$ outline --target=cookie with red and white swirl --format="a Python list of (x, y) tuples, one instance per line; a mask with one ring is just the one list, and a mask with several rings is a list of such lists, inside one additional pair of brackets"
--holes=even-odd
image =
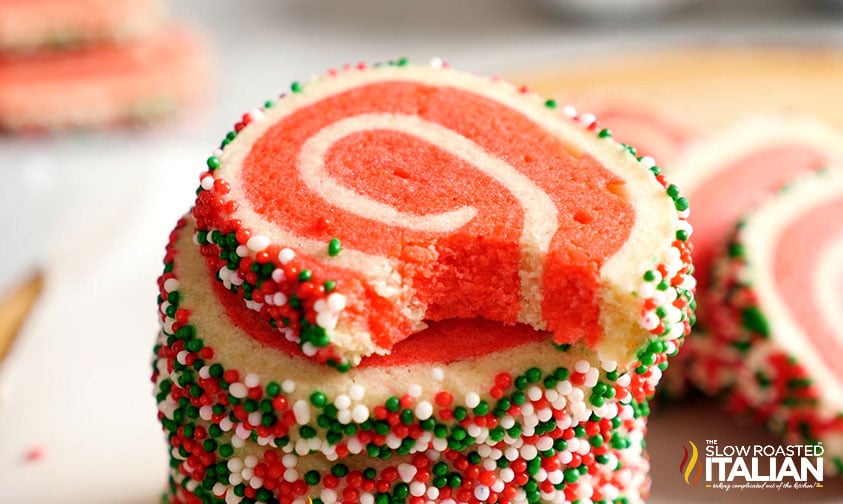
[(615, 362), (601, 361), (584, 346), (553, 347), (551, 334), (520, 325), (506, 326), (491, 321), (459, 319), (431, 323), (427, 329), (396, 344), (389, 356), (370, 356), (346, 373), (339, 373), (306, 357), (295, 343), (283, 339), (210, 274), (194, 242), (194, 219), (187, 217), (171, 235), (159, 286), (159, 306), (162, 329), (156, 346), (153, 378), (161, 421), (170, 446), (170, 486), (165, 499), (173, 504), (258, 502), (304, 504), (310, 498), (323, 504), (392, 502), (419, 503), (509, 503), (595, 501), (640, 503), (649, 491), (648, 462), (644, 448), (648, 403), (668, 354), (676, 352), (673, 340), (656, 350), (651, 363), (635, 371), (621, 372)]
[(201, 249), (219, 281), (286, 338), (299, 344), (306, 355), (345, 369), (367, 355), (387, 355), (395, 344), (424, 328), (427, 321), (455, 318), (481, 318), (508, 324), (521, 323), (553, 333), (553, 343), (581, 345), (628, 370), (654, 340), (680, 340), (690, 327), (691, 279), (686, 200), (664, 180), (651, 158), (636, 158), (632, 149), (617, 143), (589, 117), (501, 81), (455, 71), (445, 65), (417, 66), (401, 61), (383, 65), (347, 67), (306, 83), (294, 83), (289, 94), (243, 116), (209, 160), (194, 209)]
[(114, 42), (146, 35), (157, 29), (165, 16), (165, 10), (160, 0), (0, 0), (0, 51), (12, 51), (53, 50), (67, 46), (78, 45), (96, 42)]
[(711, 309), (712, 330), (706, 334), (705, 344), (697, 354), (698, 365), (709, 370), (707, 388), (724, 391), (728, 406), (734, 411), (764, 422), (774, 431), (793, 441), (822, 443), (825, 451), (826, 472), (843, 473), (843, 366), (839, 357), (843, 354), (843, 332), (840, 318), (843, 309), (843, 172), (831, 169), (801, 179), (749, 213), (741, 223), (712, 273), (712, 299), (718, 301)]
[[(744, 213), (774, 192), (798, 177), (830, 165), (843, 165), (843, 134), (807, 118), (770, 115), (746, 119), (714, 135), (700, 140), (665, 170), (667, 176), (680, 187), (686, 197), (692, 202), (694, 211), (688, 218), (693, 228), (694, 274), (697, 281), (698, 324), (666, 374), (662, 391), (669, 396), (682, 396), (687, 388), (687, 379), (709, 394), (717, 394), (721, 390), (710, 388), (712, 374), (729, 373), (729, 367), (714, 369), (694, 364), (697, 346), (710, 346), (706, 339), (695, 336), (709, 330), (710, 279), (712, 263), (725, 247), (733, 228)], [(738, 360), (742, 357), (735, 352), (733, 359)], [(708, 353), (714, 349), (706, 348), (700, 352)], [(715, 351), (721, 353), (730, 351), (722, 348)]]
[(167, 116), (180, 109), (199, 102), (204, 95), (209, 67), (209, 55), (204, 41), (191, 30), (180, 26), (167, 26), (149, 35), (116, 44), (99, 43), (66, 50), (16, 54), (10, 53), (0, 54), (0, 131), (35, 131), (112, 125), (116, 123), (141, 123)]

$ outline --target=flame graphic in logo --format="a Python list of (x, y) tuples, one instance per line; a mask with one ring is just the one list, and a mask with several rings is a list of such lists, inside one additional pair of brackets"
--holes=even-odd
[[(684, 454), (682, 460), (679, 465), (679, 472), (683, 475), (685, 483), (689, 485), (695, 485), (698, 483), (702, 473), (702, 465), (697, 463), (699, 456), (698, 448), (690, 439), (688, 442), (691, 448), (690, 455), (687, 448), (683, 445), (683, 450)], [(691, 478), (692, 473), (694, 473), (692, 480)]]

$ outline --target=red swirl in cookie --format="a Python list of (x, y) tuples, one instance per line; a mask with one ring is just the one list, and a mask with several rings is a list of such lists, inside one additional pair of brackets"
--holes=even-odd
[[(555, 105), (507, 84), (441, 68), (386, 66), (351, 70), (293, 87), (294, 94), (248, 115), (209, 162), (195, 210), (203, 252), (225, 286), (234, 290), (290, 339), (300, 342), (305, 353), (324, 361), (356, 363), (362, 356), (387, 353), (395, 343), (424, 328), (424, 320), (478, 317), (511, 324), (519, 322), (551, 331), (556, 344), (583, 343), (626, 366), (659, 325), (647, 328), (641, 314), (652, 309), (637, 291), (647, 271), (660, 271), (674, 299), (682, 299), (673, 337), (682, 336), (688, 298), (683, 284), (689, 261), (683, 240), (676, 238), (686, 201), (671, 193), (623, 147), (557, 111)], [(671, 332), (663, 324), (657, 334)]]
[(843, 310), (840, 287), (843, 274), (843, 173), (831, 171), (802, 179), (749, 214), (738, 229), (727, 255), (721, 258), (713, 271), (712, 299), (720, 303), (711, 308), (714, 315), (713, 336), (704, 342), (711, 351), (702, 355), (703, 363), (710, 371), (708, 389), (725, 390), (730, 406), (739, 413), (748, 411), (788, 437), (805, 442), (823, 442), (827, 461), (826, 470), (832, 473), (843, 472), (843, 371), (839, 357), (843, 352), (843, 336), (839, 317)]

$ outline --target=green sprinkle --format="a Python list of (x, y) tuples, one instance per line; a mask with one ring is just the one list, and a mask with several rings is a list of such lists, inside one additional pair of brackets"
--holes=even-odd
[(598, 137), (601, 138), (609, 138), (612, 136), (611, 132), (607, 129), (603, 128), (605, 129), (601, 129), (598, 133)]
[(303, 87), (301, 83), (297, 81), (295, 81), (291, 83), (291, 91), (294, 93), (299, 93), (302, 91)]
[(552, 109), (553, 109), (557, 108), (558, 104), (556, 100), (552, 99), (547, 99), (544, 103), (545, 107)]
[(681, 212), (687, 210), (689, 207), (689, 203), (686, 197), (678, 197), (675, 201), (675, 206), (676, 210)]
[(385, 404), (387, 410), (391, 412), (395, 412), (399, 411), (400, 407), (400, 402), (398, 397), (393, 396), (388, 398)]
[(325, 406), (327, 402), (327, 397), (323, 392), (319, 391), (314, 391), (310, 396), (310, 402), (315, 406), (321, 408)]
[(219, 169), (221, 165), (221, 161), (217, 156), (212, 156), (208, 158), (206, 162), (209, 169), (213, 171)]
[(328, 252), (329, 256), (333, 257), (338, 255), (341, 252), (342, 248), (341, 242), (337, 237), (331, 239), (328, 245)]
[(311, 280), (312, 276), (312, 272), (308, 269), (304, 269), (299, 273), (298, 278), (299, 282), (305, 282)]
[(219, 454), (223, 457), (227, 458), (234, 454), (234, 447), (230, 444), (223, 444), (219, 446)]
[(321, 481), (321, 476), (319, 472), (315, 470), (311, 470), (306, 472), (304, 476), (304, 480), (308, 485), (312, 486), (317, 484)]
[(743, 327), (759, 334), (765, 337), (769, 337), (769, 324), (764, 314), (756, 307), (746, 307), (741, 314)]

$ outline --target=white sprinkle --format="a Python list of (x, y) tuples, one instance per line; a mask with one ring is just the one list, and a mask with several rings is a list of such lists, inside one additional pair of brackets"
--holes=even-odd
[(567, 105), (562, 108), (562, 110), (563, 114), (569, 118), (573, 118), (577, 116), (577, 112), (576, 108), (571, 105)]
[(348, 451), (352, 454), (358, 454), (363, 450), (363, 446), (361, 441), (356, 437), (352, 437), (347, 444)]
[(237, 424), (236, 428), (235, 429), (235, 437), (241, 439), (239, 440), (244, 440), (248, 438), (250, 435), (250, 431), (242, 424)]
[(596, 121), (596, 117), (591, 113), (586, 113), (579, 115), (578, 120), (583, 126), (587, 127), (592, 125)]
[(425, 484), (419, 481), (414, 481), (410, 483), (410, 494), (416, 497), (420, 497), (424, 495), (426, 490)]
[(365, 395), (365, 387), (359, 384), (353, 384), (349, 389), (348, 395), (352, 400), (357, 401), (362, 400)]
[(491, 491), (489, 487), (481, 484), (475, 487), (474, 494), (475, 498), (482, 502), (488, 499), (491, 495)]
[(212, 491), (215, 496), (219, 498), (223, 497), (225, 495), (226, 489), (225, 485), (219, 482), (216, 482), (212, 488)]
[(362, 423), (366, 421), (369, 417), (369, 411), (367, 407), (362, 404), (357, 404), (352, 410), (352, 419), (357, 423)]
[(427, 490), (426, 494), (428, 498), (435, 501), (438, 498), (439, 494), (439, 490), (436, 486), (432, 486), (427, 489)]
[(246, 245), (251, 251), (258, 252), (262, 251), (268, 247), (270, 243), (269, 238), (261, 235), (256, 235), (249, 238)]
[(432, 58), (429, 63), (432, 68), (442, 68), (444, 64), (444, 62), (441, 58), (436, 57)]
[(423, 390), (420, 384), (411, 384), (408, 388), (408, 395), (413, 398), (417, 398), (417, 397), (421, 396)]
[(240, 399), (244, 398), (248, 395), (248, 391), (247, 387), (243, 384), (239, 382), (236, 382), (229, 385), (229, 393), (236, 398)]
[(499, 476), (501, 480), (505, 483), (511, 482), (514, 478), (515, 474), (512, 469), (507, 467), (500, 470)]
[(264, 117), (264, 112), (259, 109), (255, 109), (248, 113), (249, 118), (253, 121), (259, 121), (263, 119)]
[(532, 401), (537, 401), (541, 398), (543, 394), (542, 389), (534, 385), (527, 389), (527, 397)]
[(210, 175), (206, 175), (208, 176), (203, 177), (200, 183), (201, 186), (203, 190), (209, 191), (213, 188), (214, 184), (214, 177)]
[(175, 278), (168, 278), (164, 283), (164, 290), (169, 293), (170, 292), (176, 291), (179, 287), (179, 281)]
[(263, 303), (257, 302), (253, 300), (245, 300), (246, 307), (254, 311), (260, 311), (263, 306), (264, 306)]
[(352, 415), (350, 409), (339, 409), (337, 413), (337, 419), (340, 423), (344, 425), (349, 424), (352, 420)]
[(307, 440), (303, 439), (299, 439), (295, 445), (295, 453), (301, 456), (305, 456), (310, 452), (310, 448)]
[(554, 470), (547, 474), (547, 479), (550, 483), (555, 485), (561, 483), (564, 479), (564, 472), (560, 470)]
[(240, 436), (232, 436), (230, 442), (234, 448), (243, 448), (245, 445), (245, 441), (244, 439), (239, 437)]
[(245, 467), (249, 468), (253, 468), (257, 466), (258, 461), (257, 457), (253, 455), (248, 455), (243, 460)]
[(585, 360), (580, 360), (575, 363), (574, 368), (576, 372), (583, 373), (587, 372), (590, 367), (589, 363)]
[(646, 169), (652, 168), (656, 163), (654, 158), (650, 156), (645, 156), (640, 160), (640, 164)]
[(213, 415), (213, 409), (211, 405), (206, 405), (199, 408), (199, 415), (201, 419), (206, 421), (210, 421)]
[(431, 376), (434, 381), (440, 382), (444, 380), (444, 372), (441, 368), (435, 367), (434, 366), (431, 370)]
[(227, 463), (227, 467), (231, 473), (239, 473), (243, 468), (243, 462), (240, 458), (234, 457), (229, 459)]
[(374, 495), (370, 493), (366, 492), (360, 494), (359, 498), (360, 500), (360, 504), (374, 504), (375, 500)]
[(323, 488), (320, 493), (320, 497), (322, 501), (326, 504), (334, 504), (337, 500), (337, 494), (335, 490), (328, 488)]
[(545, 451), (549, 450), (553, 447), (553, 443), (554, 443), (553, 439), (547, 436), (543, 436), (536, 442), (536, 448), (540, 451)]
[(291, 468), (287, 469), (284, 473), (284, 480), (291, 483), (297, 481), (299, 477), (298, 471), (295, 470)]
[(281, 283), (284, 279), (285, 281), (285, 275), (284, 270), (280, 268), (276, 268), (272, 273), (271, 276), (272, 280), (276, 283)]
[(240, 257), (245, 257), (248, 255), (248, 251), (249, 251), (248, 247), (244, 245), (238, 245), (238, 246), (235, 250), (236, 254)]
[(295, 257), (295, 252), (288, 248), (284, 248), (279, 252), (278, 257), (279, 262), (283, 265), (285, 265)]
[(607, 360), (601, 362), (601, 366), (604, 371), (609, 372), (615, 371), (617, 368), (617, 362), (613, 360)]
[(311, 342), (306, 342), (301, 347), (302, 351), (305, 355), (310, 357), (314, 356), (318, 352), (318, 348), (314, 346)]
[(405, 463), (399, 464), (397, 469), (400, 477), (405, 483), (409, 483), (417, 473), (417, 469), (414, 465)]
[(291, 454), (286, 454), (282, 459), (282, 464), (287, 468), (291, 468), (296, 466), (297, 465), (298, 457), (295, 456)]
[(253, 373), (250, 373), (245, 376), (244, 382), (247, 387), (252, 388), (259, 386), (260, 382), (260, 381), (257, 375)]
[(259, 411), (256, 411), (249, 413), (247, 419), (250, 425), (254, 427), (261, 425), (262, 413)]
[(529, 444), (524, 444), (520, 449), (521, 457), (525, 460), (529, 461), (535, 459), (538, 455), (538, 451), (535, 445)]
[(335, 398), (334, 402), (334, 406), (339, 410), (346, 409), (350, 408), (351, 404), (351, 400), (349, 396), (345, 394), (340, 394)]
[(433, 408), (430, 402), (426, 401), (421, 401), (416, 405), (415, 412), (415, 416), (421, 420), (425, 420), (431, 417), (433, 412)]
[[(225, 499), (226, 504), (238, 504), (242, 501), (242, 497), (237, 496), (234, 492), (232, 487), (226, 494)], [(231, 475), (229, 479), (230, 484), (235, 486), (241, 482), (235, 483), (231, 481)]]
[(297, 424), (301, 425), (305, 425), (309, 422), (311, 418), (311, 414), (309, 405), (307, 401), (300, 399), (295, 402), (293, 408), (294, 415), (296, 420)]
[(584, 386), (591, 388), (595, 386), (598, 380), (599, 376), (599, 372), (597, 368), (591, 367), (585, 374)]
[(282, 390), (286, 393), (291, 393), (295, 391), (296, 387), (295, 381), (287, 379), (289, 380), (284, 380), (281, 385)]
[(316, 315), (316, 324), (324, 329), (331, 330), (335, 329), (336, 325), (338, 321), (338, 317), (335, 313), (324, 311)]
[(346, 296), (339, 293), (335, 292), (330, 294), (327, 298), (327, 304), (329, 309), (333, 312), (338, 312), (343, 310), (346, 306)]
[(465, 402), (466, 407), (470, 408), (474, 408), (478, 406), (480, 402), (480, 398), (478, 394), (472, 391), (467, 394), (466, 393)]
[(233, 422), (227, 417), (225, 417), (220, 420), (219, 427), (225, 432), (229, 432), (233, 427)]
[(283, 306), (287, 303), (288, 299), (283, 293), (279, 292), (276, 292), (272, 297), (273, 303), (271, 303), (275, 306)]

